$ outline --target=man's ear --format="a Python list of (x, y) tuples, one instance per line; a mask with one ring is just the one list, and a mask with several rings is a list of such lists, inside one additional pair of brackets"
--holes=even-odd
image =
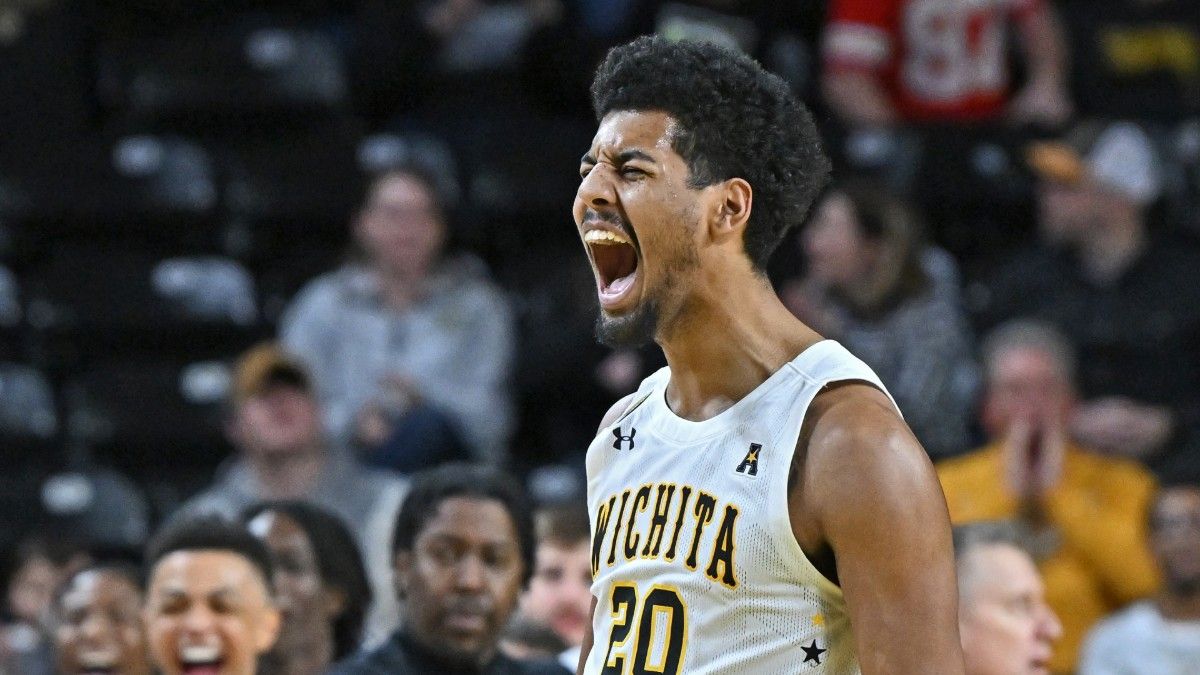
[(716, 206), (717, 212), (712, 222), (712, 232), (714, 239), (719, 241), (734, 235), (740, 236), (744, 231), (748, 223), (752, 208), (753, 196), (753, 190), (749, 183), (743, 179), (734, 177), (716, 186), (719, 191), (717, 195), (718, 199)]

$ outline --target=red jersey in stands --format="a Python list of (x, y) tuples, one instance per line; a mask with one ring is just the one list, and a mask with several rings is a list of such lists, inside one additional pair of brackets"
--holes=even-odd
[(1006, 47), (1011, 26), (1018, 25), (1040, 8), (1041, 0), (832, 0), (823, 48), (826, 67), (835, 70), (867, 70), (880, 77), (901, 117), (908, 121), (978, 121), (1000, 115), (1009, 89)]

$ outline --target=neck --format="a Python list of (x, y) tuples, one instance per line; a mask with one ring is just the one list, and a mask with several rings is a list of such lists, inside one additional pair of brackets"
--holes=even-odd
[[(407, 643), (410, 650), (415, 651), (417, 659), (423, 663), (418, 664), (427, 668), (420, 672), (469, 673), (482, 673), (495, 657), (497, 652), (494, 648), (481, 654), (474, 654), (468, 659), (463, 654), (451, 655), (438, 647), (440, 640), (425, 640), (411, 632), (401, 631), (401, 641)], [(436, 671), (430, 670), (436, 666)]]
[(1189, 594), (1182, 594), (1174, 593), (1169, 590), (1164, 590), (1156, 599), (1156, 605), (1164, 618), (1174, 621), (1195, 621), (1200, 620), (1200, 591)]
[(686, 313), (682, 324), (678, 323), (658, 337), (671, 370), (671, 380), (667, 390), (667, 402), (676, 415), (695, 421), (709, 419), (747, 395), (804, 349), (819, 341), (821, 337), (795, 318), (779, 300), (767, 279), (750, 271), (743, 272), (741, 283), (729, 281), (738, 278), (737, 273), (727, 276), (724, 270), (709, 274), (705, 286), (688, 300), (680, 313)]
[(1111, 281), (1123, 273), (1144, 248), (1146, 240), (1143, 224), (1136, 213), (1124, 213), (1114, 217), (1110, 221), (1089, 234), (1079, 246), (1079, 253), (1088, 276), (1095, 281), (1104, 282)]
[(303, 450), (283, 453), (256, 453), (249, 456), (249, 463), (265, 493), (263, 496), (268, 499), (292, 499), (299, 498), (307, 494), (316, 481), (327, 459), (320, 446), (315, 444)]
[(403, 309), (409, 307), (423, 294), (428, 276), (425, 271), (403, 270), (392, 270), (378, 269), (376, 275), (379, 285), (379, 290), (385, 304), (390, 307), (397, 309)]

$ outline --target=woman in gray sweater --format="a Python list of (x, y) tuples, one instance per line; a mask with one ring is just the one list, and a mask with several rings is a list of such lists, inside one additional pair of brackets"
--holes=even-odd
[(842, 185), (828, 191), (801, 237), (807, 275), (782, 285), (781, 296), (796, 315), (828, 338), (836, 339), (875, 370), (896, 399), (910, 427), (932, 457), (941, 458), (970, 448), (969, 425), (978, 378), (971, 335), (961, 303), (955, 264), (945, 251), (922, 245), (917, 224), (908, 207), (882, 190), (860, 185)]

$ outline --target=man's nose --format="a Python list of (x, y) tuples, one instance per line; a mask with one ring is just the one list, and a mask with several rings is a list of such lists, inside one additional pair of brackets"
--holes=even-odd
[(1060, 639), (1063, 633), (1063, 628), (1061, 622), (1052, 608), (1045, 604), (1041, 605), (1038, 627), (1038, 632), (1039, 636), (1051, 642), (1055, 642)]
[(608, 208), (616, 202), (610, 172), (604, 167), (598, 164), (583, 178), (577, 191), (577, 198), (587, 207), (594, 209)]
[(459, 589), (472, 590), (481, 589), (484, 585), (486, 572), (483, 561), (476, 555), (465, 555), (460, 562), (455, 573), (455, 584)]
[(207, 607), (200, 605), (192, 608), (185, 614), (183, 625), (186, 630), (194, 632), (203, 632), (212, 628), (215, 622), (215, 617), (213, 612)]
[(85, 619), (81, 626), (81, 634), (85, 639), (94, 640), (100, 638), (110, 629), (110, 622), (98, 614), (92, 614)]

